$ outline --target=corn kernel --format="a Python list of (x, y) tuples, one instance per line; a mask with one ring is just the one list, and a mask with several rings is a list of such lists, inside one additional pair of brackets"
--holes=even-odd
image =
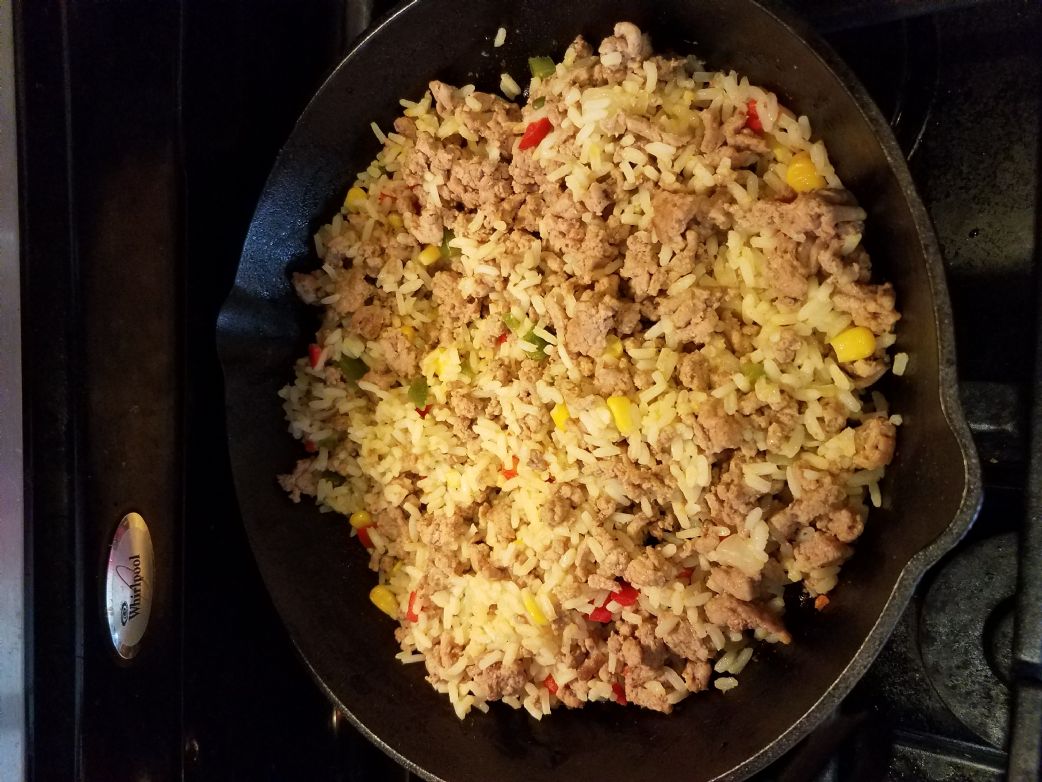
[(349, 518), (349, 522), (353, 528), (358, 529), (371, 525), (372, 521), (371, 514), (368, 512), (363, 510), (351, 514)]
[(408, 339), (413, 339), (415, 335), (415, 328), (412, 326), (407, 324), (400, 327), (400, 332)]
[(524, 607), (535, 625), (540, 627), (548, 625), (548, 619), (538, 605), (534, 597), (526, 590), (522, 592), (522, 599)]
[(432, 244), (427, 246), (419, 253), (418, 260), (424, 266), (428, 266), (439, 260), (441, 256), (441, 248)]
[(348, 191), (344, 204), (346, 208), (354, 210), (359, 210), (366, 204), (368, 197), (365, 190), (359, 187), (351, 187)]
[(550, 414), (556, 428), (564, 431), (566, 422), (570, 419), (570, 412), (566, 404), (560, 403), (553, 407)]
[(390, 226), (396, 229), (401, 229), (403, 226), (403, 219), (398, 213), (393, 213), (388, 216), (387, 221)]
[(626, 397), (618, 396), (612, 396), (607, 399), (606, 403), (612, 415), (613, 420), (618, 430), (622, 435), (627, 436), (633, 432), (636, 428), (632, 412), (632, 403)]
[(807, 192), (824, 187), (826, 183), (824, 179), (817, 170), (808, 153), (804, 151), (795, 155), (790, 162), (786, 174), (786, 181), (792, 189), (799, 193)]
[(614, 335), (609, 335), (608, 334), (606, 348), (603, 355), (616, 359), (618, 359), (622, 357), (624, 350), (623, 344), (620, 338)]
[(393, 619), (397, 619), (398, 615), (398, 602), (392, 591), (387, 586), (379, 585), (372, 588), (369, 594), (370, 601), (379, 609)]
[(874, 334), (867, 327), (852, 327), (833, 337), (829, 344), (833, 347), (838, 361), (844, 363), (867, 358), (874, 354), (876, 346)]

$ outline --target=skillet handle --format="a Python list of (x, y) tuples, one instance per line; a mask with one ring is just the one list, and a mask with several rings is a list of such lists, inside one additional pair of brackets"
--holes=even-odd
[(355, 41), (369, 26), (373, 18), (374, 0), (346, 0), (344, 12), (345, 51), (353, 45)]

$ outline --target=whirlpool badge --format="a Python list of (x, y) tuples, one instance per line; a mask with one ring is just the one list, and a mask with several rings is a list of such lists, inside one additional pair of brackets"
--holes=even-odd
[(114, 534), (107, 567), (106, 588), (107, 615), (112, 643), (120, 657), (132, 659), (139, 649), (149, 621), (152, 599), (154, 563), (152, 542), (147, 524), (140, 514), (132, 512), (123, 517)]

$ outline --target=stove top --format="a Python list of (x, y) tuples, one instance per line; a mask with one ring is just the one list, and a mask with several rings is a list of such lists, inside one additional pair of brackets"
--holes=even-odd
[[(223, 440), (223, 397), (213, 338), (215, 315), (230, 285), (255, 201), (275, 154), (300, 110), (356, 34), (389, 6), (344, 0), (291, 4), (184, 0), (160, 10), (131, 3), (71, 4), (60, 14), (42, 4), (16, 4), (20, 50), (24, 229), (26, 356), (56, 356), (67, 388), (87, 388), (86, 398), (54, 387), (55, 367), (26, 359), (30, 528), (30, 774), (32, 779), (407, 780), (412, 777), (360, 737), (330, 706), (296, 655), (267, 597), (239, 520)], [(1039, 211), (1042, 6), (1009, 0), (864, 0), (842, 5), (819, 0), (795, 0), (852, 66), (890, 120), (936, 227), (946, 263), (958, 337), (960, 390), (984, 468), (985, 502), (969, 537), (929, 573), (880, 657), (833, 717), (784, 758), (755, 778), (760, 782), (962, 780), (1037, 780), (1042, 736), (1042, 571), (1042, 500), (1026, 487), (1042, 487), (1039, 401), (1032, 398), (1040, 372), (1035, 322)], [(100, 651), (107, 642), (96, 601), (95, 557), (112, 525), (139, 500), (142, 485), (151, 487), (157, 551), (179, 565), (156, 595), (151, 627), (177, 652), (142, 661), (127, 693), (127, 670)], [(132, 301), (143, 284), (169, 290), (170, 312), (137, 303), (105, 314), (113, 292)], [(121, 419), (118, 404), (152, 422), (171, 421), (162, 441)], [(160, 344), (159, 357), (143, 361), (125, 331), (144, 329)], [(125, 437), (117, 453), (85, 443), (105, 425)], [(127, 377), (142, 399), (158, 392), (162, 405), (135, 411)], [(157, 473), (181, 488), (171, 494), (159, 488)], [(89, 349), (113, 354), (106, 362), (91, 359)]]

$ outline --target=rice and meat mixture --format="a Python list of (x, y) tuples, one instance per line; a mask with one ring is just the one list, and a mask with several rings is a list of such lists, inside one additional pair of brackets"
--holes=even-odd
[[(888, 370), (897, 314), (892, 286), (869, 282), (870, 261), (860, 243), (865, 213), (842, 186), (808, 121), (735, 73), (706, 71), (701, 62), (653, 56), (648, 39), (632, 24), (622, 23), (595, 49), (578, 37), (558, 63), (534, 57), (527, 104), (434, 81), (386, 135), (373, 125), (383, 150), (349, 190), (342, 211), (315, 236), (321, 269), (293, 278), (300, 297), (322, 309), (322, 327), (283, 395), (292, 433), (309, 452), (281, 481), (295, 502), (305, 495), (349, 519), (379, 576), (372, 602), (397, 620), (402, 662), (424, 662), (431, 685), (448, 695), (459, 717), (496, 699), (536, 715), (605, 699), (666, 712), (692, 692), (733, 688), (757, 641), (789, 644), (781, 599), (786, 585), (799, 584), (821, 608), (866, 521), (867, 503), (880, 504), (878, 482), (894, 453), (896, 417), (869, 387)], [(516, 98), (517, 83), (505, 75), (504, 92)], [(908, 356), (897, 354), (893, 369), (902, 372)]]

